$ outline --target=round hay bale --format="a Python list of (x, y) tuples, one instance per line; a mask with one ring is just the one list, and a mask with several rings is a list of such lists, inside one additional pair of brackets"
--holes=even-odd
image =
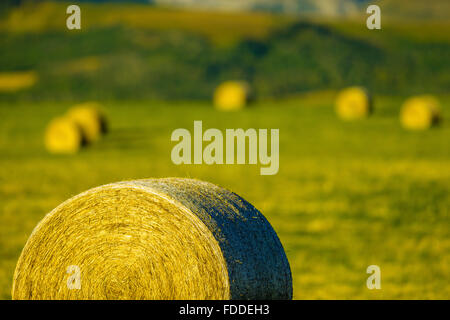
[(83, 133), (85, 139), (87, 143), (95, 142), (100, 138), (101, 134), (107, 132), (107, 123), (105, 115), (102, 113), (100, 104), (93, 102), (89, 102), (80, 104), (73, 107), (68, 111), (67, 116), (79, 125)]
[(361, 87), (351, 87), (341, 91), (338, 95), (336, 99), (336, 103), (335, 108), (337, 114), (341, 119), (346, 120), (354, 120), (364, 118), (370, 115), (373, 109), (372, 100), (367, 90)]
[[(89, 190), (66, 201), (45, 216), (32, 233), (25, 246), (17, 264), (14, 276), (12, 292), (13, 299), (292, 299), (292, 280), (289, 264), (282, 246), (276, 234), (264, 216), (249, 203), (234, 193), (209, 183), (191, 179), (167, 178), (130, 181), (106, 185)], [(70, 289), (67, 271), (79, 270), (78, 279), (79, 289)]]
[(412, 97), (406, 100), (401, 109), (400, 116), (400, 121), (403, 127), (407, 129), (414, 130), (423, 130), (428, 129), (433, 126), (438, 124), (441, 119), (441, 111), (439, 101), (434, 97), (430, 95), (424, 95)]
[(39, 79), (38, 74), (34, 71), (18, 71), (14, 72), (0, 72), (0, 92), (13, 92), (26, 89), (32, 87), (37, 83)]
[(83, 138), (82, 133), (80, 129), (77, 124), (70, 119), (66, 117), (57, 117), (50, 122), (47, 127), (45, 133), (44, 141), (46, 149), (51, 153), (58, 154), (73, 154), (79, 151), (81, 147), (83, 142)]
[(228, 81), (219, 85), (216, 89), (214, 95), (214, 104), (217, 109), (223, 111), (234, 111), (239, 110), (245, 107), (249, 101), (250, 95), (250, 88), (247, 82), (240, 81)]

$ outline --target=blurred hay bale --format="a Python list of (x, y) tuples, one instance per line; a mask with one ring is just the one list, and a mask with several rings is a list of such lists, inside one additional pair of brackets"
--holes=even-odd
[(0, 73), (0, 91), (7, 92), (13, 92), (29, 88), (33, 86), (37, 83), (38, 79), (38, 74), (34, 71), (23, 71), (19, 72), (4, 72)]
[(250, 88), (249, 84), (243, 81), (228, 81), (219, 85), (216, 89), (214, 95), (214, 103), (215, 107), (219, 110), (226, 111), (232, 111), (239, 110), (246, 106), (249, 101), (250, 97)]
[[(32, 233), (18, 261), (14, 276), (12, 292), (13, 299), (292, 299), (292, 280), (289, 264), (282, 246), (275, 232), (262, 214), (249, 203), (234, 193), (209, 183), (190, 179), (168, 178), (140, 180), (110, 184), (89, 190), (66, 201), (45, 216)], [(80, 289), (68, 289), (66, 269), (72, 265), (79, 267)]]
[(59, 75), (63, 74), (71, 76), (76, 75), (91, 74), (96, 72), (100, 69), (102, 65), (100, 57), (96, 56), (88, 56), (68, 61), (56, 66), (58, 67), (56, 71)]
[(361, 87), (351, 87), (343, 90), (339, 93), (336, 99), (335, 108), (336, 113), (341, 119), (346, 120), (354, 120), (364, 118), (370, 115), (372, 111), (373, 107), (372, 100), (369, 94), (365, 88)]
[(101, 104), (94, 102), (85, 102), (87, 103), (80, 104), (73, 107), (68, 111), (67, 116), (75, 122), (81, 129), (84, 137), (87, 143), (91, 143), (96, 141), (100, 138), (101, 134), (107, 132), (107, 122), (106, 118), (104, 114), (101, 110)]
[(79, 151), (81, 147), (83, 142), (83, 138), (81, 130), (75, 122), (70, 119), (66, 117), (57, 117), (50, 122), (47, 127), (45, 132), (45, 136), (44, 140), (46, 149), (51, 153), (58, 154), (73, 154)]
[(99, 70), (101, 66), (101, 61), (99, 57), (93, 56), (88, 56), (82, 58), (73, 60), (66, 62), (64, 66), (59, 71), (72, 75), (75, 74), (82, 74), (91, 73), (95, 72)]
[(404, 103), (401, 109), (400, 116), (400, 121), (403, 127), (407, 129), (414, 130), (423, 130), (428, 129), (433, 126), (438, 124), (441, 120), (441, 111), (439, 102), (434, 96), (428, 95), (422, 95), (409, 98)]

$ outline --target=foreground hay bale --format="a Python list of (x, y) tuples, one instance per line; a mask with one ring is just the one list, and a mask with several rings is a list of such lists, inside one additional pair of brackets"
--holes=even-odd
[(46, 129), (45, 134), (44, 141), (46, 149), (51, 153), (58, 154), (73, 154), (79, 151), (81, 147), (83, 142), (83, 138), (81, 130), (75, 122), (70, 119), (66, 117), (59, 117), (52, 120), (48, 125)]
[(400, 114), (400, 121), (403, 127), (407, 129), (414, 130), (423, 130), (428, 129), (433, 126), (438, 124), (441, 119), (441, 112), (439, 102), (435, 97), (428, 95), (423, 95), (410, 98), (406, 100), (402, 107)]
[(83, 135), (87, 143), (91, 143), (96, 141), (100, 138), (101, 134), (106, 132), (107, 128), (106, 116), (102, 113), (100, 104), (93, 102), (88, 102), (75, 106), (68, 111), (67, 116), (79, 125), (83, 133)]
[(245, 107), (249, 101), (250, 95), (250, 88), (247, 82), (239, 81), (227, 81), (218, 86), (215, 91), (214, 96), (214, 103), (215, 107), (219, 110), (226, 111), (232, 111), (239, 110)]
[[(12, 292), (13, 299), (292, 299), (292, 282), (290, 268), (282, 246), (275, 232), (261, 213), (238, 195), (209, 183), (188, 179), (169, 178), (131, 181), (111, 184), (92, 189), (65, 202), (46, 215), (32, 233), (20, 257), (15, 270)], [(79, 289), (69, 289), (67, 268), (79, 268)]]
[(361, 87), (351, 87), (341, 91), (338, 95), (336, 99), (336, 103), (335, 108), (337, 114), (341, 119), (346, 120), (354, 120), (364, 118), (370, 115), (372, 111), (373, 107), (370, 95), (368, 94), (367, 90)]

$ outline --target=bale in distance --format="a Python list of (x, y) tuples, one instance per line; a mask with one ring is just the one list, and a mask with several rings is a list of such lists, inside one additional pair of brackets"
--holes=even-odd
[(239, 110), (243, 108), (248, 104), (250, 97), (250, 87), (248, 83), (243, 81), (228, 81), (219, 85), (216, 89), (214, 93), (214, 105), (218, 110), (225, 111), (234, 111)]
[(75, 122), (70, 119), (66, 117), (57, 117), (50, 122), (47, 127), (45, 133), (44, 141), (46, 149), (51, 153), (58, 154), (73, 154), (79, 151), (83, 143), (83, 138), (81, 130)]
[(405, 129), (414, 130), (425, 130), (430, 128), (438, 124), (441, 120), (441, 111), (439, 102), (434, 96), (428, 95), (422, 95), (409, 98), (404, 103), (401, 109), (400, 116), (400, 121), (402, 125)]
[(101, 134), (107, 132), (107, 123), (106, 118), (104, 114), (101, 110), (101, 105), (95, 102), (88, 102), (86, 103), (80, 104), (73, 107), (68, 111), (67, 116), (80, 126), (84, 137), (87, 143), (91, 143), (96, 141), (100, 138)]
[(339, 93), (336, 99), (335, 111), (340, 118), (344, 120), (355, 120), (367, 117), (372, 113), (373, 109), (373, 105), (372, 100), (368, 92), (365, 88), (361, 87), (351, 87), (343, 90)]
[(34, 86), (39, 80), (38, 74), (34, 71), (18, 71), (14, 72), (0, 72), (0, 92), (15, 92), (21, 90), (27, 89)]
[[(234, 193), (209, 183), (191, 179), (167, 178), (129, 181), (106, 185), (89, 190), (66, 201), (45, 216), (35, 229), (25, 245), (15, 270), (12, 292), (13, 299), (254, 299), (292, 299), (292, 279), (289, 264), (282, 246), (275, 232), (262, 214), (249, 203)], [(70, 289), (67, 285), (67, 267), (77, 265), (80, 271), (80, 289)]]

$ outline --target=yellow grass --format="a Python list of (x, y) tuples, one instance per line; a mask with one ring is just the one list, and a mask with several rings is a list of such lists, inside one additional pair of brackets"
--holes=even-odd
[(101, 58), (96, 56), (87, 56), (80, 58), (71, 60), (66, 62), (59, 68), (60, 72), (66, 74), (70, 75), (88, 73), (93, 73), (99, 70), (101, 66)]
[[(219, 113), (208, 103), (180, 102), (181, 103), (110, 101), (106, 107), (113, 126), (109, 134), (96, 145), (70, 157), (54, 157), (42, 149), (42, 134), (48, 119), (66, 110), (71, 105), (53, 102), (37, 103), (0, 103), (0, 181), (0, 243), (0, 298), (10, 300), (14, 268), (28, 237), (45, 214), (70, 197), (92, 187), (116, 181), (153, 176), (157, 177), (178, 176), (193, 177), (225, 186), (247, 199), (266, 216), (278, 234), (288, 257), (293, 277), (294, 299), (450, 299), (450, 286), (447, 280), (450, 270), (449, 191), (450, 171), (450, 126), (447, 121), (435, 129), (411, 133), (401, 128), (397, 115), (404, 97), (377, 97), (377, 112), (367, 121), (346, 122), (337, 121), (333, 109), (332, 93), (327, 93), (323, 99), (316, 93), (305, 100), (261, 101), (239, 113)], [(170, 160), (170, 133), (176, 128), (191, 128), (193, 121), (201, 118), (208, 128), (280, 128), (280, 172), (273, 177), (261, 176), (255, 165), (174, 165)], [(382, 274), (382, 290), (368, 290), (366, 268), (372, 264), (380, 265)], [(440, 95), (443, 117), (449, 117), (450, 97)], [(312, 101), (315, 94), (319, 102)]]

